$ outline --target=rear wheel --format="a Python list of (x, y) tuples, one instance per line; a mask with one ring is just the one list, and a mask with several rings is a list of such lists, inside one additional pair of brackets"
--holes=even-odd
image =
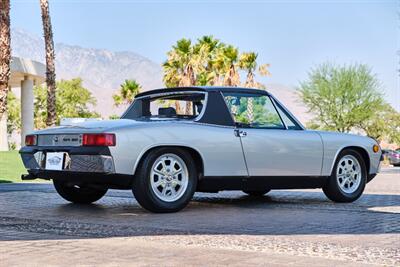
[(335, 164), (331, 175), (327, 184), (323, 187), (323, 191), (330, 200), (337, 202), (352, 202), (358, 199), (364, 191), (367, 179), (367, 171), (365, 163), (361, 155), (356, 150), (346, 149), (340, 153)]
[(102, 189), (90, 187), (89, 185), (75, 185), (69, 184), (63, 181), (53, 180), (54, 187), (60, 196), (66, 200), (74, 203), (87, 204), (94, 202), (102, 198), (106, 193), (108, 189)]
[(145, 157), (138, 170), (134, 180), (132, 191), (136, 199), (142, 207), (152, 212), (162, 213), (165, 212), (175, 212), (184, 208), (192, 198), (197, 185), (197, 171), (194, 163), (189, 153), (182, 149), (176, 148), (160, 148), (152, 151)]
[(243, 190), (243, 192), (251, 196), (262, 196), (266, 194), (271, 191), (270, 189), (267, 189), (258, 191), (250, 190)]

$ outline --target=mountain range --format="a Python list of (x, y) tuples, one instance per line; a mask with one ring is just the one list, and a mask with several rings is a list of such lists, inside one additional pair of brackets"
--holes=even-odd
[[(69, 79), (77, 77), (82, 78), (84, 87), (89, 89), (97, 100), (97, 105), (93, 108), (105, 118), (112, 114), (121, 114), (126, 107), (116, 108), (113, 104), (112, 95), (118, 90), (120, 85), (126, 79), (136, 79), (142, 86), (144, 91), (156, 88), (163, 87), (161, 64), (156, 63), (141, 55), (130, 51), (116, 52), (104, 49), (85, 48), (83, 47), (61, 43), (55, 43), (56, 69), (56, 79)], [(45, 54), (44, 41), (41, 36), (35, 35), (21, 29), (12, 29), (11, 36), (12, 56), (28, 58), (43, 63), (45, 62)], [(304, 122), (310, 120), (310, 115), (306, 113), (306, 109), (300, 101), (294, 89), (280, 84), (267, 84), (267, 90), (273, 94), (282, 102), (298, 117), (300, 121)]]

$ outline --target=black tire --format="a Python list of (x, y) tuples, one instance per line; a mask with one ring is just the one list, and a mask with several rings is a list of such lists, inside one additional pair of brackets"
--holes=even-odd
[(251, 196), (257, 197), (262, 196), (266, 194), (271, 191), (270, 189), (266, 189), (264, 190), (257, 191), (251, 190), (243, 190), (243, 192)]
[(60, 196), (66, 200), (74, 203), (85, 204), (89, 204), (97, 201), (103, 197), (106, 193), (108, 189), (95, 188), (88, 186), (77, 186), (69, 184), (63, 181), (53, 180), (54, 187)]
[[(170, 147), (163, 148), (158, 148), (153, 150), (148, 154), (144, 158), (137, 170), (134, 178), (132, 191), (139, 204), (145, 209), (152, 212), (159, 213), (177, 212), (187, 206), (187, 205), (192, 198), (197, 187), (198, 173), (194, 162), (190, 154), (183, 149)], [(152, 188), (150, 178), (151, 180), (151, 168), (158, 158), (166, 154), (172, 154), (178, 156), (185, 163), (188, 173), (188, 182), (185, 192), (177, 200), (169, 202), (163, 200), (156, 195)]]
[[(344, 149), (338, 156), (331, 174), (327, 183), (323, 188), (323, 191), (328, 198), (333, 201), (336, 202), (346, 203), (355, 201), (361, 196), (365, 188), (367, 180), (367, 170), (366, 165), (363, 158), (360, 153), (354, 150), (350, 149)], [(361, 170), (361, 177), (357, 178), (361, 180), (358, 186), (355, 191), (351, 193), (347, 193), (342, 190), (339, 185), (339, 182), (337, 178), (337, 171), (338, 165), (342, 158), (348, 155), (353, 156), (359, 162)]]

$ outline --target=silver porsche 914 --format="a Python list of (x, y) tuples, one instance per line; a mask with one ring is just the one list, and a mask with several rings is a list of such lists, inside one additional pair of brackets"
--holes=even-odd
[(360, 197), (367, 183), (375, 177), (379, 170), (382, 152), (376, 141), (371, 138), (348, 134), (307, 130), (279, 101), (266, 91), (246, 88), (208, 87), (190, 87), (152, 90), (139, 94), (119, 120), (89, 121), (36, 131), (26, 137), (25, 146), (21, 148), (20, 153), (28, 174), (21, 177), (25, 180), (40, 178), (53, 180), (56, 191), (66, 200), (75, 203), (92, 203), (104, 196), (108, 189), (130, 189), (141, 206), (152, 212), (175, 212), (185, 207), (196, 191), (207, 192), (217, 192), (221, 190), (241, 190), (252, 196), (261, 196), (274, 189), (321, 188), (328, 198), (336, 202), (352, 202)]

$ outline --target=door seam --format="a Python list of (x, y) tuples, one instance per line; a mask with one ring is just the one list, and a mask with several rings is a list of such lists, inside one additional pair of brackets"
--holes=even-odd
[[(239, 138), (241, 146), (242, 152), (243, 157), (246, 169), (247, 175), (247, 177), (250, 177), (250, 175), (248, 167), (247, 161), (244, 150), (242, 141), (242, 137), (238, 136), (237, 138)], [(240, 131), (239, 127), (234, 129)]]

